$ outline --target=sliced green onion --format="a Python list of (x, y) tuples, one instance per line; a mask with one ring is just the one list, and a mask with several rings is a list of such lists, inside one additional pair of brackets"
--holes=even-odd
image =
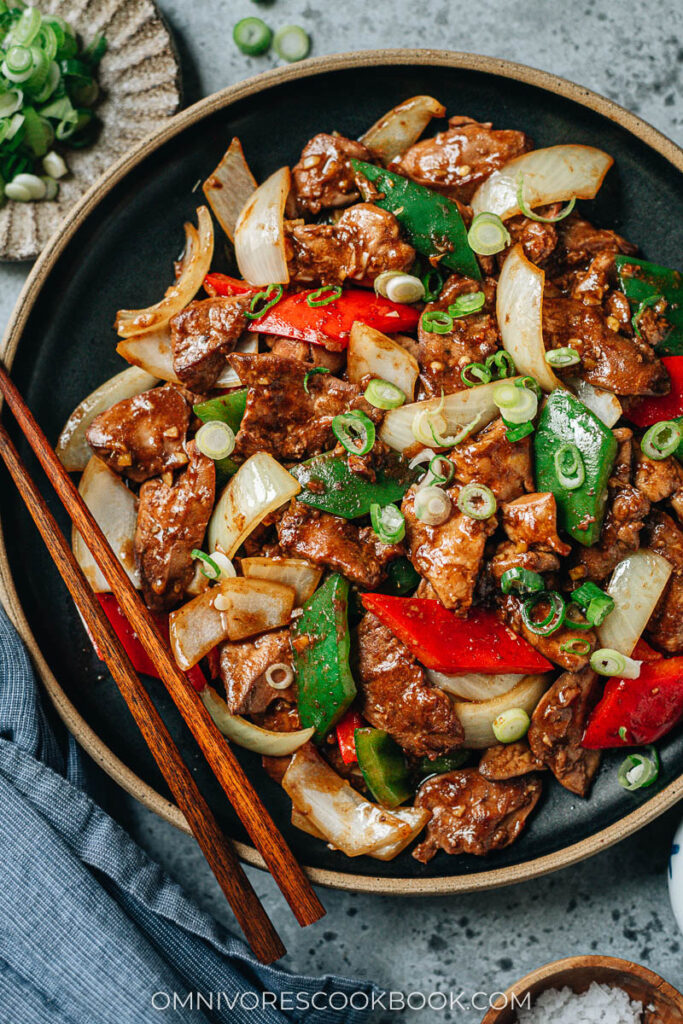
[(265, 290), (257, 292), (251, 299), (250, 308), (246, 315), (247, 318), (253, 320), (260, 318), (282, 299), (283, 293), (283, 286), (280, 284), (270, 284)]
[(475, 253), (485, 256), (495, 255), (511, 244), (511, 236), (499, 216), (489, 212), (484, 212), (475, 216), (468, 232), (468, 243)]
[(648, 458), (658, 461), (665, 459), (675, 452), (683, 439), (683, 426), (674, 420), (663, 420), (651, 426), (644, 435), (641, 442), (641, 449)]
[(591, 667), (597, 673), (604, 676), (615, 676), (634, 679), (639, 677), (642, 662), (630, 658), (615, 650), (607, 648), (601, 648), (593, 653), (590, 660)]
[(633, 329), (638, 338), (643, 338), (640, 330), (640, 320), (646, 309), (654, 306), (664, 297), (658, 293), (647, 297), (641, 301), (631, 319)]
[(486, 520), (496, 513), (497, 503), (494, 493), (488, 486), (475, 482), (471, 482), (462, 487), (459, 493), (457, 501), (458, 506), (464, 514), (476, 520)]
[(365, 399), (373, 406), (380, 409), (393, 409), (402, 406), (406, 400), (406, 395), (398, 386), (386, 380), (379, 378), (370, 381), (364, 393)]
[[(425, 482), (430, 485), (441, 486), (449, 484), (453, 478), (455, 471), (455, 467), (452, 461), (443, 455), (437, 454), (431, 458), (428, 468), (428, 472), (425, 478)], [(445, 474), (441, 471), (441, 467), (445, 467)]]
[(559, 447), (554, 456), (554, 464), (558, 482), (567, 490), (573, 490), (578, 488), (585, 482), (585, 467), (581, 454), (575, 444), (565, 443)]
[(534, 426), (531, 421), (527, 421), (520, 424), (510, 425), (502, 418), (507, 427), (506, 434), (506, 439), (511, 443), (515, 443), (521, 440), (525, 437), (534, 432)]
[(41, 178), (35, 175), (26, 173), (15, 175), (10, 184), (14, 186), (19, 186), (28, 190), (32, 200), (40, 200), (44, 198), (46, 194), (46, 184)]
[(445, 279), (441, 271), (436, 267), (430, 266), (421, 278), (424, 289), (424, 302), (432, 302), (438, 299), (443, 289)]
[(492, 378), (491, 372), (484, 364), (477, 362), (472, 362), (462, 369), (460, 375), (462, 382), (468, 387), (473, 387), (483, 383), (489, 383)]
[(454, 447), (467, 437), (475, 429), (481, 420), (482, 414), (480, 413), (454, 435), (446, 435), (447, 424), (442, 412), (444, 406), (445, 398), (443, 394), (436, 408), (421, 408), (415, 414), (411, 426), (412, 432), (417, 441), (426, 446), (435, 445), (442, 448)]
[(535, 417), (538, 409), (538, 400), (534, 392), (526, 388), (518, 388), (510, 383), (501, 383), (494, 389), (492, 397), (494, 402), (507, 422), (514, 424), (526, 423)]
[(531, 723), (528, 713), (523, 708), (512, 708), (504, 711), (494, 719), (491, 726), (495, 737), (499, 743), (509, 744), (521, 740), (527, 733)]
[(421, 279), (413, 275), (399, 271), (384, 271), (378, 275), (374, 282), (374, 288), (376, 293), (394, 302), (407, 304), (421, 301), (425, 295), (425, 288)]
[(513, 360), (509, 353), (503, 349), (489, 355), (486, 360), (485, 364), (493, 379), (503, 379), (515, 375), (516, 369)]
[(621, 726), (618, 730), (618, 734), (620, 738), (623, 742), (626, 742), (627, 736), (627, 730), (625, 726)]
[(482, 309), (486, 301), (484, 292), (478, 291), (473, 293), (469, 293), (458, 296), (453, 304), (449, 305), (448, 312), (453, 318), (458, 318), (470, 315)]
[(349, 453), (360, 455), (366, 454), (373, 448), (376, 433), (373, 421), (362, 411), (354, 411), (335, 416), (332, 421), (332, 429), (337, 439)]
[(584, 656), (588, 654), (591, 649), (591, 645), (589, 641), (583, 638), (574, 638), (560, 645), (560, 651), (571, 655)]
[(221, 570), (215, 559), (197, 548), (191, 551), (191, 557), (198, 560), (202, 563), (200, 570), (205, 577), (211, 580), (215, 580), (220, 576)]
[(6, 53), (2, 64), (0, 70), (5, 77), (10, 81), (16, 83), (21, 83), (27, 81), (33, 73), (33, 56), (29, 48), (22, 46), (13, 46)]
[(537, 222), (554, 224), (566, 218), (573, 211), (577, 199), (574, 197), (568, 202), (567, 206), (554, 217), (544, 217), (533, 212), (527, 205), (523, 197), (524, 176), (520, 174), (517, 180), (517, 200), (520, 211), (528, 218)]
[(64, 160), (61, 155), (54, 151), (49, 151), (42, 161), (43, 168), (46, 174), (55, 179), (59, 179), (68, 173), (68, 168)]
[(650, 754), (636, 752), (628, 755), (622, 763), (618, 771), (618, 781), (621, 786), (628, 791), (634, 791), (651, 786), (658, 779), (660, 764), (658, 754), (654, 747), (649, 746), (644, 749)]
[[(560, 628), (565, 620), (566, 608), (564, 599), (558, 591), (543, 591), (531, 595), (524, 601), (521, 612), (524, 625), (533, 633), (540, 636), (546, 636), (550, 635)], [(550, 604), (550, 610), (544, 620), (538, 621), (534, 618), (534, 611), (541, 602)]]
[(40, 11), (34, 7), (26, 7), (22, 12), (19, 18), (13, 25), (4, 41), (4, 45), (19, 44), (28, 45), (33, 42), (41, 26), (42, 18)]
[(290, 687), (294, 679), (294, 673), (292, 668), (287, 662), (273, 663), (266, 669), (265, 676), (265, 680), (270, 687), (276, 690), (284, 690)]
[(310, 394), (308, 381), (312, 377), (319, 374), (328, 374), (331, 372), (329, 368), (318, 366), (312, 369), (305, 374), (303, 382), (303, 388), (306, 394)]
[(373, 529), (383, 543), (390, 544), (399, 543), (405, 537), (405, 518), (400, 509), (394, 504), (389, 504), (382, 507), (377, 503), (373, 503), (370, 507), (370, 516)]
[(262, 19), (254, 17), (246, 17), (237, 22), (233, 29), (233, 39), (239, 50), (243, 53), (250, 56), (260, 55), (269, 49), (273, 37), (272, 30)]
[(500, 581), (502, 593), (507, 594), (513, 591), (522, 594), (538, 593), (545, 590), (545, 583), (543, 577), (538, 573), (519, 567), (515, 567), (505, 571), (502, 575)]
[(303, 28), (293, 25), (287, 25), (278, 30), (274, 39), (274, 47), (278, 55), (287, 62), (296, 62), (305, 58), (309, 54), (311, 42), (310, 38)]
[(573, 348), (569, 346), (565, 346), (546, 352), (545, 359), (548, 364), (554, 367), (562, 368), (578, 364), (581, 360), (579, 353)]
[(107, 48), (107, 41), (105, 36), (100, 35), (93, 38), (90, 43), (86, 46), (81, 55), (83, 61), (91, 68), (95, 67), (99, 63), (106, 52)]
[(328, 305), (337, 300), (342, 294), (342, 288), (338, 286), (325, 285), (309, 294), (306, 299), (307, 305), (311, 307), (320, 307)]
[(542, 397), (543, 392), (539, 384), (533, 377), (526, 375), (515, 381), (515, 387), (525, 388), (533, 391), (539, 401)]
[(428, 333), (447, 334), (451, 332), (453, 328), (453, 316), (446, 312), (438, 310), (424, 311), (420, 322), (423, 330)]
[(593, 582), (587, 581), (581, 585), (571, 593), (571, 600), (580, 607), (591, 626), (599, 627), (613, 610), (615, 606), (614, 600)]
[(450, 517), (452, 510), (452, 503), (448, 494), (436, 486), (421, 487), (416, 493), (414, 501), (414, 509), (416, 517), (421, 521), (431, 526), (437, 526), (442, 524)]
[(8, 117), (22, 108), (23, 102), (23, 93), (21, 89), (16, 88), (4, 93), (0, 95), (0, 118)]
[(46, 189), (44, 197), (47, 200), (53, 200), (58, 196), (59, 190), (59, 182), (53, 178), (45, 175), (46, 176), (41, 176), (41, 180), (44, 182)]
[(574, 604), (570, 602), (567, 607), (566, 612), (565, 622), (573, 630), (585, 631), (593, 629), (592, 623), (582, 620), (578, 620), (575, 615), (579, 613), (578, 607)]
[(8, 183), (4, 187), (4, 194), (10, 199), (15, 201), (26, 202), (32, 201), (33, 197), (29, 189), (19, 184), (14, 184), (13, 181)]
[(235, 445), (235, 433), (227, 423), (216, 420), (203, 424), (197, 432), (195, 439), (198, 449), (206, 456), (215, 461), (225, 458), (233, 452)]

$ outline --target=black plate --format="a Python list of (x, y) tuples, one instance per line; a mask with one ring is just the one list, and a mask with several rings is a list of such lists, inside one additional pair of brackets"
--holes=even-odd
[[(645, 255), (674, 266), (680, 255), (683, 211), (680, 175), (665, 158), (617, 122), (570, 99), (522, 81), (458, 66), (393, 65), (389, 55), (369, 66), (324, 70), (312, 77), (285, 79), (202, 118), (146, 157), (104, 196), (71, 238), (44, 281), (27, 320), (14, 365), (14, 377), (53, 443), (72, 408), (90, 391), (124, 366), (115, 353), (114, 316), (119, 307), (141, 307), (158, 299), (169, 280), (171, 266), (182, 245), (182, 222), (193, 218), (200, 196), (192, 189), (214, 167), (233, 134), (239, 136), (257, 179), (296, 159), (303, 145), (316, 131), (336, 129), (353, 138), (399, 100), (420, 93), (436, 94), (449, 110), (528, 132), (540, 147), (570, 141), (600, 146), (616, 159), (596, 202), (581, 205), (596, 224), (615, 228), (642, 246)], [(548, 780), (542, 803), (518, 843), (486, 860), (440, 855), (423, 867), (407, 853), (387, 864), (366, 858), (350, 860), (289, 826), (290, 803), (280, 788), (265, 776), (255, 755), (239, 754), (298, 857), (307, 865), (347, 874), (412, 879), (461, 875), (519, 865), (566, 848), (610, 826), (643, 805), (678, 776), (683, 759), (681, 731), (661, 744), (663, 768), (656, 788), (628, 795), (615, 780), (620, 753), (606, 756), (590, 800), (582, 801)], [(27, 619), (52, 671), (74, 705), (107, 746), (145, 782), (167, 796), (166, 788), (116, 689), (94, 655), (61, 582), (7, 478), (3, 476), (0, 503), (11, 570)], [(203, 789), (230, 834), (244, 841), (246, 837), (159, 682), (150, 681), (150, 690)], [(67, 529), (66, 517), (52, 500), (60, 522)], [(22, 455), (34, 465), (22, 443)]]

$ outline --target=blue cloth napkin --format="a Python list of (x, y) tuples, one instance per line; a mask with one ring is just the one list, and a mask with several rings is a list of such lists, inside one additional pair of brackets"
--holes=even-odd
[(291, 1020), (308, 1024), (360, 1024), (368, 1018), (374, 987), (331, 975), (319, 979), (294, 975), (257, 963), (247, 946), (192, 903), (185, 894), (85, 792), (86, 763), (74, 740), (58, 723), (54, 728), (46, 715), (26, 650), (0, 606), (0, 1023), (11, 1024), (144, 1024), (168, 1020), (197, 1023), (278, 1024)]

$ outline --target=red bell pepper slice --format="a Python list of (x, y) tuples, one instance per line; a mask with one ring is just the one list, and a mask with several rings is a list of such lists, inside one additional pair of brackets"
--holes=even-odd
[(418, 598), (407, 598), (377, 594), (365, 594), (362, 599), (366, 609), (374, 613), (398, 638), (404, 642), (419, 661), (428, 668), (450, 674), (473, 672), (495, 673), (512, 672), (522, 674), (551, 671), (554, 666), (525, 640), (500, 621), (494, 612), (479, 608), (471, 610), (466, 619), (456, 617), (437, 600)]
[(591, 714), (582, 742), (584, 748), (595, 749), (652, 744), (676, 726), (683, 716), (683, 656), (662, 658), (642, 664), (638, 679), (609, 678), (603, 696)]
[(257, 291), (256, 287), (250, 285), (246, 282), (221, 273), (210, 273), (205, 276), (203, 284), (204, 289), (210, 296), (229, 296), (239, 294), (245, 294)]
[(636, 402), (625, 411), (625, 416), (636, 425), (645, 428), (663, 420), (669, 420), (683, 415), (683, 356), (667, 356), (661, 360), (668, 372), (671, 380), (671, 389), (668, 394), (658, 397), (647, 397)]
[(362, 727), (364, 722), (360, 714), (353, 709), (349, 709), (336, 725), (336, 736), (341, 756), (344, 763), (347, 764), (357, 763), (358, 759), (355, 744), (355, 730)]
[[(160, 677), (158, 670), (147, 654), (139, 638), (128, 621), (114, 596), (109, 593), (99, 593), (95, 595), (137, 672), (159, 679)], [(200, 693), (206, 686), (206, 680), (200, 667), (196, 665), (184, 674), (193, 687)], [(168, 615), (161, 613), (151, 613), (162, 637), (168, 642), (169, 638), (169, 622)], [(98, 657), (103, 660), (102, 655), (93, 639), (93, 645)]]

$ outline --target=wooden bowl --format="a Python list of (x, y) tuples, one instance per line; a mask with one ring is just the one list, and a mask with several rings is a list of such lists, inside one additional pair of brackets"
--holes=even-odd
[(683, 1024), (683, 995), (652, 971), (638, 964), (617, 958), (596, 955), (571, 957), (550, 963), (532, 972), (510, 987), (505, 994), (505, 1007), (489, 1009), (481, 1024), (515, 1024), (517, 1017), (517, 1009), (525, 996), (530, 995), (532, 1004), (541, 993), (551, 988), (569, 987), (578, 994), (587, 990), (593, 982), (623, 989), (631, 998), (642, 1002), (644, 1007), (643, 1024)]

